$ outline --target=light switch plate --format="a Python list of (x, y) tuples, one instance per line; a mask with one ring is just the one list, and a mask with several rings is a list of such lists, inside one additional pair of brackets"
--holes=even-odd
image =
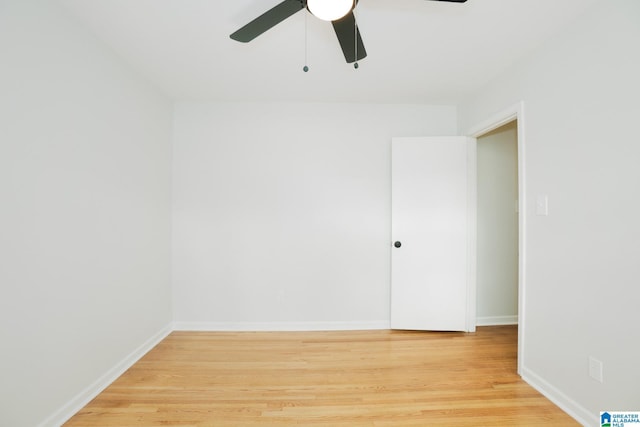
[(541, 216), (548, 216), (548, 196), (546, 195), (538, 195), (536, 199), (536, 215)]

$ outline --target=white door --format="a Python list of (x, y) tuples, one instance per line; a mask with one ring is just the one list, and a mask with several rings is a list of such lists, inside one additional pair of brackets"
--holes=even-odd
[(476, 178), (475, 139), (463, 137), (429, 137), (425, 138), (394, 138), (392, 142), (392, 261), (391, 328), (398, 329), (451, 331), (475, 331), (475, 184)]

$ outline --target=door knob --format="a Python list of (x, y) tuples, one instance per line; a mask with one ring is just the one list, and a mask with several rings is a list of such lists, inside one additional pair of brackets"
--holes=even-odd
[(402, 245), (403, 244), (399, 241), (396, 241), (394, 244), (394, 245), (396, 248), (400, 248)]

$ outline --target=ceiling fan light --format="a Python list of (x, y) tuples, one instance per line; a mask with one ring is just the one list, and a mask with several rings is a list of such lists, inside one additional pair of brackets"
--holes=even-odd
[(353, 0), (307, 0), (307, 6), (310, 12), (319, 19), (327, 21), (333, 21), (338, 20), (348, 14), (353, 8), (354, 4)]

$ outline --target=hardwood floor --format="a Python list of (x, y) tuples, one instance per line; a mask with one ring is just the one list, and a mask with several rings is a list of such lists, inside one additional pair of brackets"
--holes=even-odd
[(255, 426), (475, 426), (571, 426), (579, 424), (520, 379), (516, 374), (517, 328), (513, 326), (479, 328), (476, 334), (390, 331), (234, 333), (174, 332), (164, 340), (70, 420), (65, 426)]

